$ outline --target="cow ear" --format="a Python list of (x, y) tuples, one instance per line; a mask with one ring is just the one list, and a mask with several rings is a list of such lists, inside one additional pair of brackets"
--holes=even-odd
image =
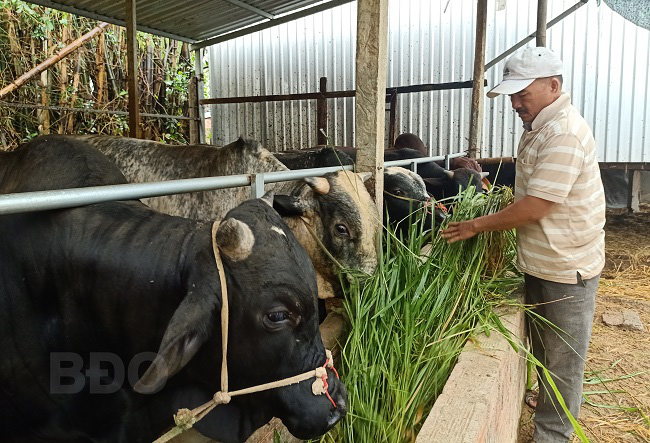
[(423, 178), (423, 182), (424, 181), (427, 188), (427, 190), (439, 188), (443, 187), (447, 181), (445, 179), (439, 178)]
[(284, 217), (288, 217), (304, 215), (306, 211), (306, 208), (302, 200), (295, 196), (285, 195), (276, 195), (273, 201), (273, 207), (280, 215)]
[(189, 292), (174, 313), (164, 334), (157, 356), (143, 375), (134, 386), (135, 391), (142, 394), (149, 394), (154, 393), (162, 389), (169, 378), (181, 370), (193, 357), (207, 339), (212, 326), (212, 317), (217, 304), (217, 298), (209, 298), (197, 292)]
[(268, 191), (259, 199), (263, 201), (263, 202), (267, 204), (271, 207), (273, 207), (274, 193), (273, 191)]
[(329, 182), (326, 178), (322, 177), (307, 177), (303, 179), (315, 192), (319, 194), (324, 195), (328, 194), (330, 190), (330, 186)]
[(365, 183), (366, 182), (371, 178), (372, 174), (371, 172), (360, 172), (362, 173), (357, 173), (357, 174), (361, 180), (361, 181)]

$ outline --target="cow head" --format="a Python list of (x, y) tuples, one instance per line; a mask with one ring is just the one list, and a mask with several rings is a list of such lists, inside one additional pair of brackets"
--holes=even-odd
[[(389, 167), (385, 169), (384, 178), (384, 205), (385, 213), (398, 234), (405, 238), (408, 232), (410, 224), (414, 221), (412, 217), (409, 222), (409, 218), (416, 211), (422, 208), (429, 200), (429, 194), (427, 193), (425, 184), (422, 178), (417, 174), (407, 169), (400, 167)], [(439, 227), (446, 215), (438, 209), (432, 209), (435, 218), (435, 225)], [(427, 213), (424, 222), (424, 227), (433, 227), (434, 219), (430, 213)]]
[(339, 171), (320, 177), (306, 179), (289, 196), (277, 195), (273, 206), (282, 214), (301, 244), (306, 248), (316, 268), (324, 272), (317, 274), (320, 298), (343, 295), (338, 275), (340, 268), (328, 255), (325, 249), (346, 269), (355, 269), (369, 274), (373, 272), (377, 265), (376, 237), (380, 232), (381, 224), (376, 207), (363, 182), (366, 176), (347, 171)]
[[(247, 201), (230, 211), (217, 230), (216, 241), (220, 249), (226, 274), (230, 309), (229, 322), (228, 366), (230, 391), (278, 380), (306, 372), (324, 364), (326, 360), (325, 351), (318, 328), (316, 279), (313, 267), (306, 253), (287, 226), (272, 207), (272, 198)], [(203, 277), (190, 274), (188, 278), (188, 293), (174, 314), (164, 335), (158, 356), (135, 388), (141, 392), (156, 389), (170, 377), (187, 365), (182, 373), (204, 386), (208, 395), (219, 390), (221, 355), (221, 292), (211, 245), (205, 246), (201, 266), (212, 267), (211, 272), (202, 271)], [(329, 393), (336, 403), (336, 409), (324, 395), (313, 395), (311, 388), (314, 378), (288, 387), (232, 398), (231, 404), (218, 406), (196, 427), (212, 438), (225, 441), (243, 441), (253, 431), (275, 416), (279, 417), (294, 436), (307, 439), (323, 434), (345, 415), (347, 393), (341, 382), (328, 370)], [(223, 423), (225, 413), (228, 421), (239, 421), (218, 427), (213, 423)]]
[(459, 190), (463, 190), (471, 186), (475, 186), (477, 193), (483, 193), (482, 183), (482, 179), (490, 174), (483, 172), (478, 172), (474, 170), (466, 168), (460, 168), (453, 170), (444, 170), (444, 176), (435, 178), (424, 178), (427, 187), (427, 191), (433, 195), (436, 200), (457, 196)]

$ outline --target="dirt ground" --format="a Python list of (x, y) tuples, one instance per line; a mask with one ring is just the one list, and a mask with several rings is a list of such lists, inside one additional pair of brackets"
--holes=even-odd
[[(583, 405), (578, 421), (591, 442), (605, 443), (650, 442), (650, 206), (643, 206), (640, 213), (628, 214), (626, 210), (608, 210), (606, 228), (606, 264), (599, 286), (592, 338), (588, 354), (584, 389), (588, 403)], [(645, 332), (631, 331), (605, 325), (602, 320), (602, 312), (609, 309), (615, 310), (630, 309), (638, 312), (645, 327)], [(531, 440), (533, 428), (532, 410), (525, 405), (520, 424), (519, 443), (526, 443)], [(580, 441), (576, 436), (574, 442)]]

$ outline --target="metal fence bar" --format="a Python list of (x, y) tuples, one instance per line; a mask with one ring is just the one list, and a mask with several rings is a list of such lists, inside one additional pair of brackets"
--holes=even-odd
[[(235, 187), (252, 186), (252, 195), (258, 197), (264, 194), (264, 184), (303, 179), (307, 177), (316, 177), (342, 170), (354, 170), (352, 165), (321, 168), (317, 168), (287, 171), (277, 171), (263, 173), (173, 180), (157, 182), (111, 185), (19, 193), (0, 195), (0, 215), (68, 208), (112, 201), (140, 199), (175, 194), (206, 191)], [(443, 156), (385, 162), (385, 166), (405, 166), (434, 161), (445, 160)], [(463, 157), (464, 153), (450, 154), (448, 158)]]
[(466, 156), (466, 153), (462, 152), (461, 153), (451, 154), (447, 156), (443, 156), (427, 157), (413, 159), (401, 160), (389, 161), (384, 163), (384, 167), (397, 166), (408, 166), (414, 163), (418, 164), (430, 162), (435, 161), (444, 161), (448, 157), (449, 159), (453, 158), (462, 157)]

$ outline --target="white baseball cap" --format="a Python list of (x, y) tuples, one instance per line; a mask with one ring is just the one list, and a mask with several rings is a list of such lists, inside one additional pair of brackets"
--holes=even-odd
[(554, 52), (547, 48), (543, 47), (529, 47), (522, 50), (518, 51), (506, 61), (503, 72), (503, 81), (487, 93), (488, 98), (493, 98), (501, 94), (506, 94), (506, 95), (518, 93), (530, 85), (535, 79), (549, 77), (563, 74), (563, 65), (561, 60)]

